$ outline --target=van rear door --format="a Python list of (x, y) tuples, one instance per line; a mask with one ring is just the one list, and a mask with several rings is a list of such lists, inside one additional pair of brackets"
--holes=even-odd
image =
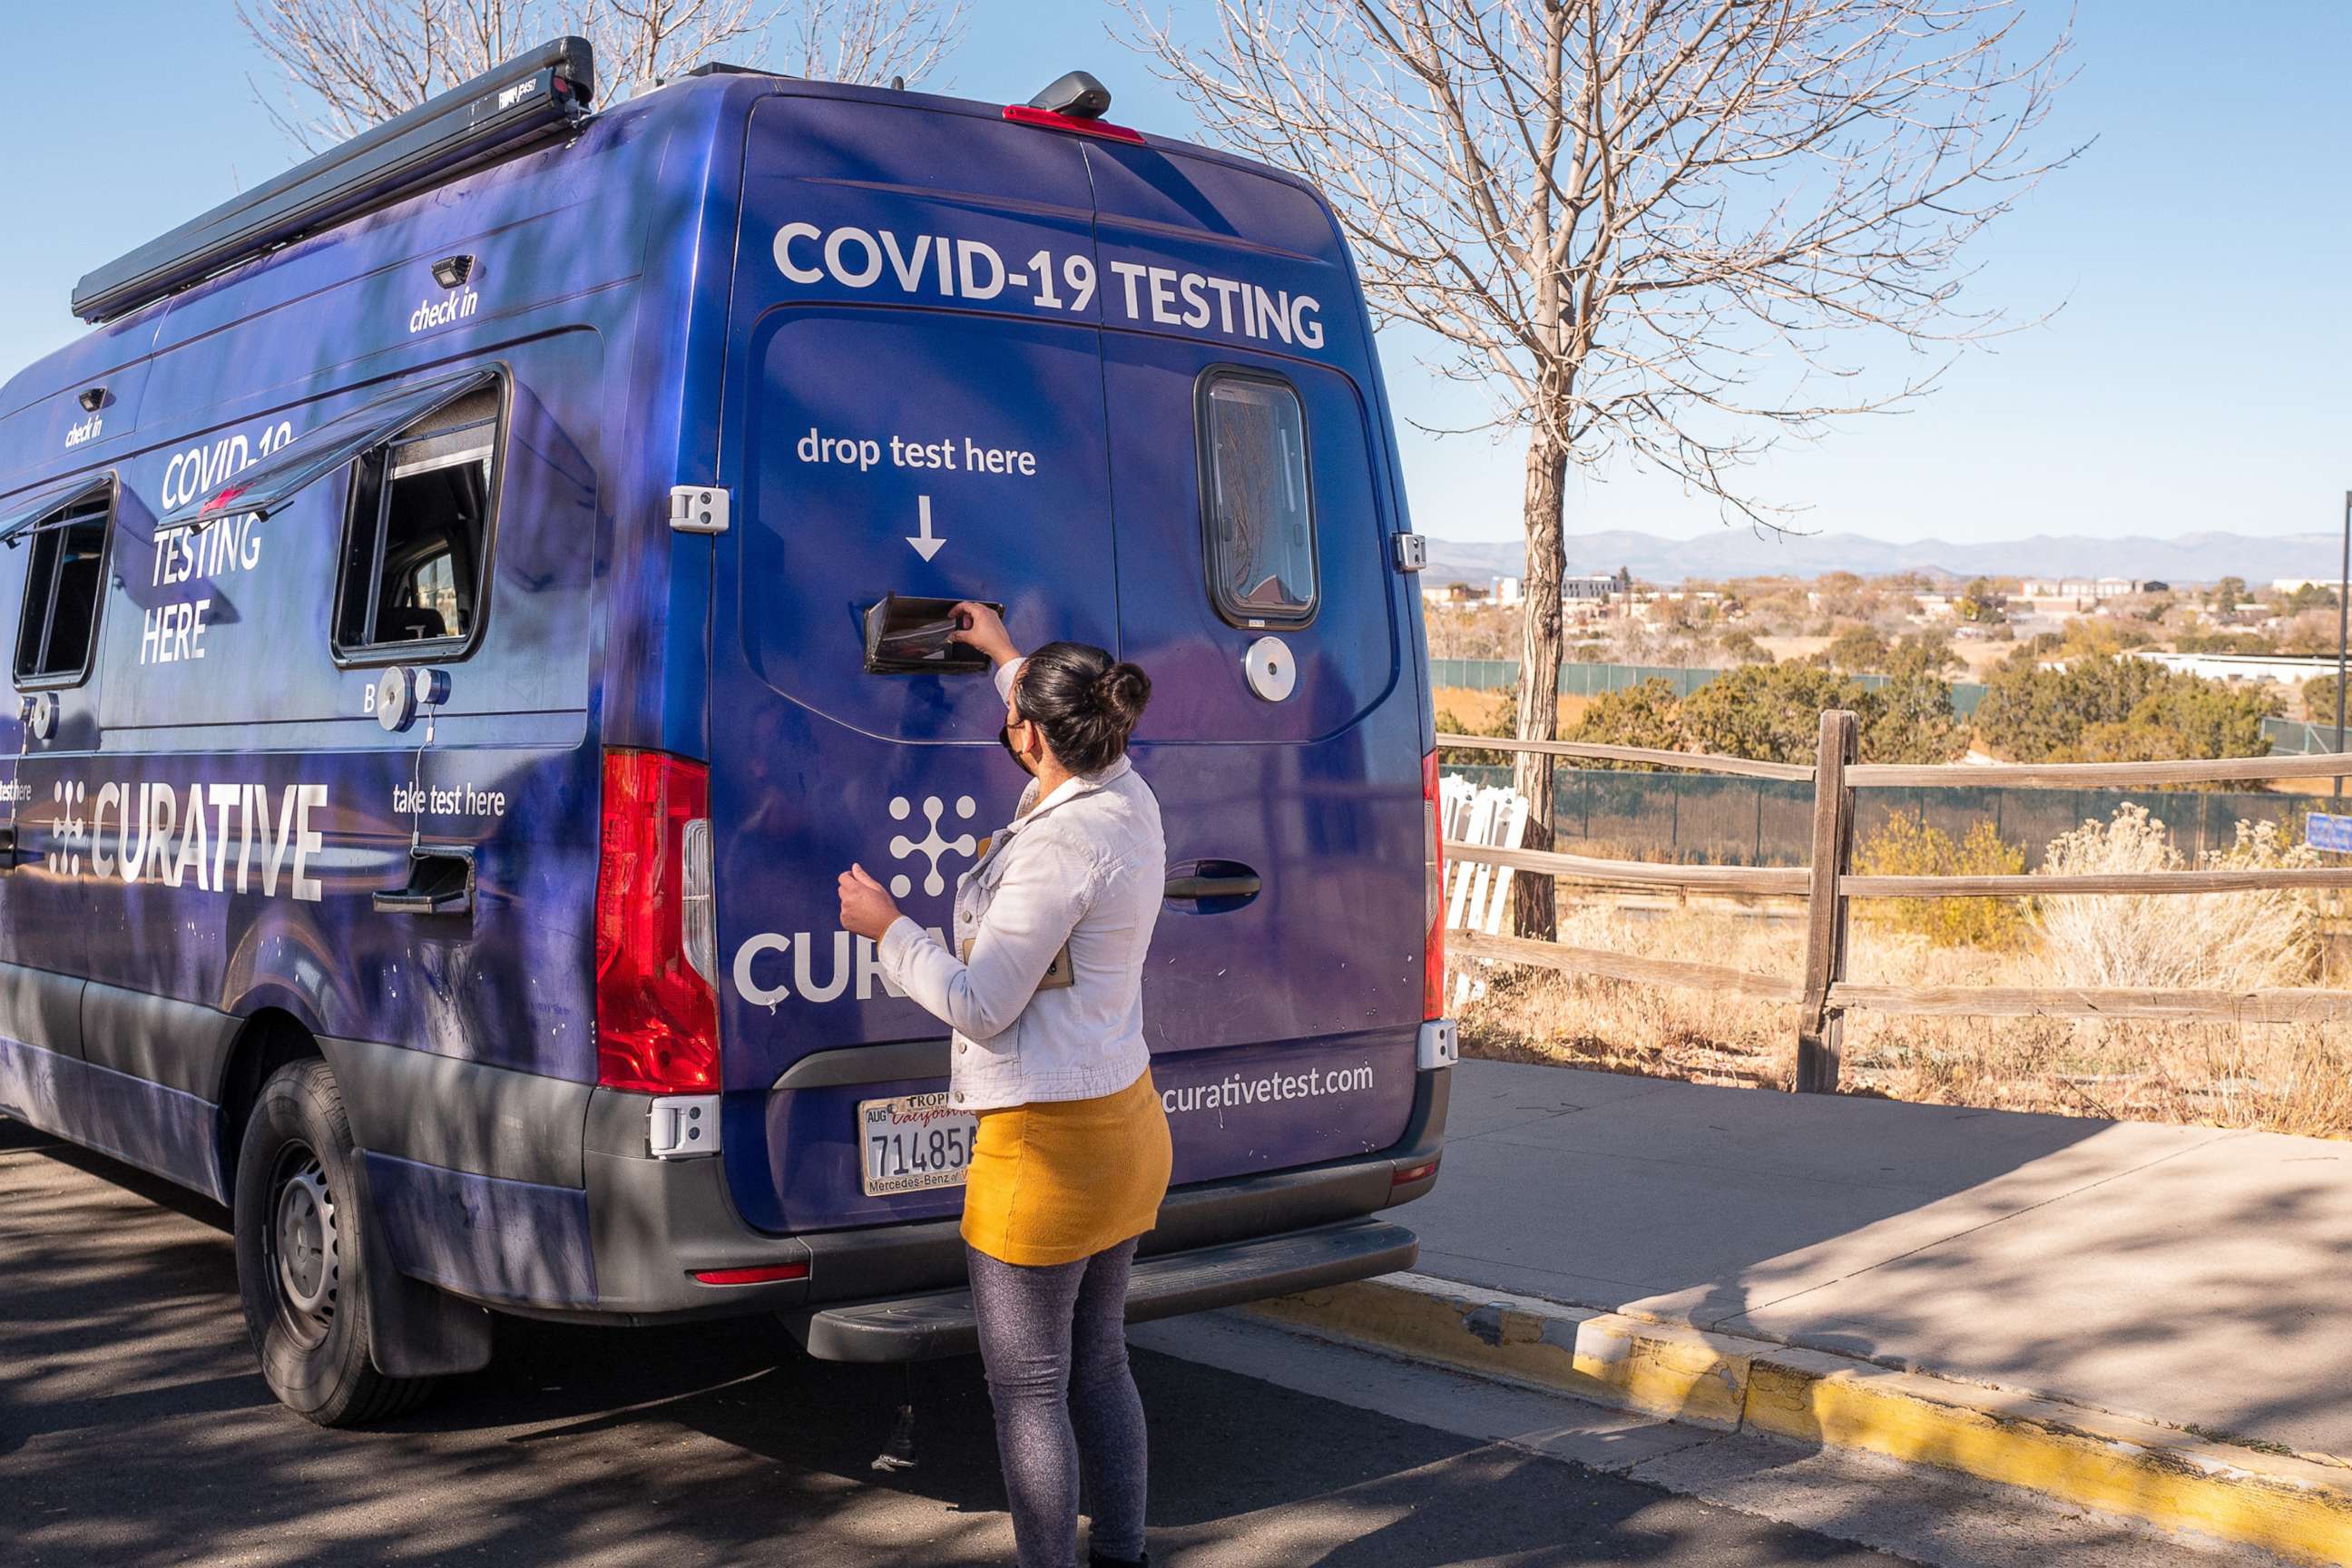
[(1402, 577), (1393, 571), (1370, 353), (1352, 273), (1328, 214), (1300, 186), (1213, 158), (1104, 142), (1088, 146), (1108, 300), (1104, 379), (1118, 531), (1120, 647), (1155, 682), (1137, 760), (1160, 797), (1175, 890), (1251, 886), (1256, 893), (1170, 899), (1163, 907), (1144, 997), (1156, 1076), (1172, 1112), (1180, 1183), (1389, 1148), (1402, 1135), (1412, 1100), (1426, 921), (1419, 705), (1406, 654)]
[[(1156, 682), (1139, 760), (1160, 798), (1175, 866), (1144, 997), (1158, 1076), (1174, 1111), (1178, 1182), (1309, 1163), (1393, 1144), (1411, 1109), (1423, 901), (1416, 700), (1404, 692), (1365, 410), (1347, 364), (1154, 321), (1148, 276), (1105, 270), (1089, 142), (1069, 134), (893, 100), (783, 92), (751, 110), (719, 471), (737, 499), (733, 527), (718, 537), (710, 700), (714, 858), (728, 1174), (740, 1211), (755, 1226), (799, 1231), (953, 1214), (962, 1118), (950, 1106), (905, 1102), (946, 1089), (944, 1026), (884, 984), (869, 943), (839, 929), (835, 877), (862, 862), (922, 924), (946, 930), (955, 879), (1015, 805), (1023, 780), (995, 744), (1003, 709), (985, 673), (867, 673), (864, 621), (886, 595), (995, 600), (1024, 647), (1067, 637), (1139, 658)], [(1294, 186), (1210, 192), (1161, 152), (1134, 148), (1165, 215), (1133, 226), (1185, 267), (1256, 281), (1295, 301), (1328, 299), (1344, 353), (1363, 353), (1360, 313), (1327, 218)], [(1274, 485), (1314, 484), (1313, 521), (1212, 582), (1203, 553), (1197, 396), (1231, 419), (1229, 462)], [(1295, 689), (1280, 702), (1253, 695), (1243, 666), (1277, 620)], [(1320, 221), (1322, 252), (1235, 242), (1279, 203), (1279, 222)], [(867, 1106), (898, 1133), (877, 1176)], [(1286, 613), (1279, 596), (1312, 577), (1312, 608)]]
[(759, 100), (751, 113), (720, 468), (737, 500), (731, 529), (718, 538), (710, 697), (714, 866), (728, 1174), (740, 1211), (755, 1226), (795, 1231), (953, 1213), (961, 1190), (916, 1179), (866, 1191), (857, 1123), (861, 1102), (945, 1089), (944, 1026), (882, 984), (870, 943), (840, 929), (835, 878), (861, 863), (926, 927), (950, 928), (953, 886), (987, 834), (1012, 816), (1024, 780), (996, 742), (1004, 709), (987, 673), (867, 673), (865, 616), (887, 595), (996, 601), (1020, 638), (1117, 642), (1116, 577), (1088, 189), (1081, 152), (1071, 141), (988, 120), (911, 110), (894, 100), (785, 94)]

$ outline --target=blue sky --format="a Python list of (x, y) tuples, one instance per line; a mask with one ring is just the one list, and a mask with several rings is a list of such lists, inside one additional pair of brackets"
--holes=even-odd
[[(2030, 316), (2063, 304), (2052, 321), (1963, 359), (1938, 393), (1906, 415), (1853, 420), (1819, 444), (1784, 448), (1753, 476), (1758, 491), (1799, 509), (1803, 529), (1978, 542), (2043, 532), (2169, 535), (2211, 528), (2267, 534), (2334, 530), (2352, 477), (2352, 316), (2345, 299), (2352, 239), (2352, 118), (2341, 70), (2352, 52), (2352, 9), (2329, 0), (2272, 0), (2242, 8), (2197, 0), (2084, 0), (2076, 17), (2078, 74), (2046, 132), (2049, 144), (2098, 141), (1986, 238), (1972, 300)], [(225, 0), (89, 0), (73, 6), (11, 7), (0, 89), (0, 204), (14, 218), (0, 257), (0, 365), (11, 370), (75, 335), (67, 297), (79, 274), (288, 164), (292, 156), (247, 85), (264, 69)], [(972, 0), (965, 40), (943, 74), (946, 89), (987, 100), (1021, 100), (1061, 69), (1084, 65), (1113, 86), (1118, 120), (1184, 135), (1190, 114), (1105, 32), (1109, 11), (1095, 0)], [(1416, 525), (1444, 538), (1507, 539), (1519, 533), (1520, 450), (1477, 436), (1439, 439), (1402, 431)], [(1624, 468), (1571, 484), (1569, 531), (1624, 528), (1686, 537), (1723, 527), (1713, 503)], [(1382, 347), (1400, 415), (1442, 426), (1477, 416), (1473, 395), (1432, 382), (1400, 339)], [(2053, 26), (2063, 7), (2034, 0), (2036, 22)]]

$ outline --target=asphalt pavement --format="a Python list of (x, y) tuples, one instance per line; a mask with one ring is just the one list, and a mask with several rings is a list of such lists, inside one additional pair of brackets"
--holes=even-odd
[[(0, 1563), (129, 1568), (164, 1563), (817, 1564), (1004, 1564), (1012, 1560), (984, 1389), (976, 1361), (937, 1363), (919, 1372), (919, 1468), (892, 1477), (870, 1470), (905, 1384), (900, 1372), (813, 1363), (764, 1320), (652, 1331), (587, 1329), (500, 1319), (493, 1367), (453, 1384), (418, 1414), (368, 1432), (321, 1432), (274, 1405), (255, 1373), (236, 1302), (225, 1213), (129, 1169), (0, 1121)], [(1890, 1564), (1900, 1559), (1528, 1450), (1158, 1351), (1139, 1349), (1136, 1366), (1151, 1421), (1153, 1562), (1169, 1566), (1621, 1563), (1672, 1568)]]

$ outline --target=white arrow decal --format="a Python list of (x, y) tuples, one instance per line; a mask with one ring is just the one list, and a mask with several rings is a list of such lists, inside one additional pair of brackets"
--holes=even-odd
[(930, 561), (946, 542), (943, 538), (936, 537), (933, 532), (930, 498), (927, 495), (919, 495), (919, 533), (916, 536), (907, 536), (907, 541), (927, 563)]

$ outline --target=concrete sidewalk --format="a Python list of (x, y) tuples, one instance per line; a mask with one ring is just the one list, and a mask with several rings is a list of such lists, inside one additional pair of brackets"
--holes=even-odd
[(1421, 1273), (1462, 1285), (1805, 1347), (2316, 1456), (2352, 1458), (2352, 1143), (1703, 1086), (1539, 1066), (1465, 1061), (1455, 1073), (1444, 1173), (1432, 1195), (1399, 1212), (1422, 1238)]
[(1681, 1423), (1937, 1467), (2314, 1564), (2352, 1563), (2352, 1304), (2344, 1287), (2352, 1249), (2352, 1143), (1725, 1089), (1534, 1066), (1465, 1062), (1455, 1075), (1444, 1172), (1433, 1194), (1404, 1211), (1423, 1242), (1418, 1271), (1279, 1299), (1249, 1310), (1307, 1332)]

